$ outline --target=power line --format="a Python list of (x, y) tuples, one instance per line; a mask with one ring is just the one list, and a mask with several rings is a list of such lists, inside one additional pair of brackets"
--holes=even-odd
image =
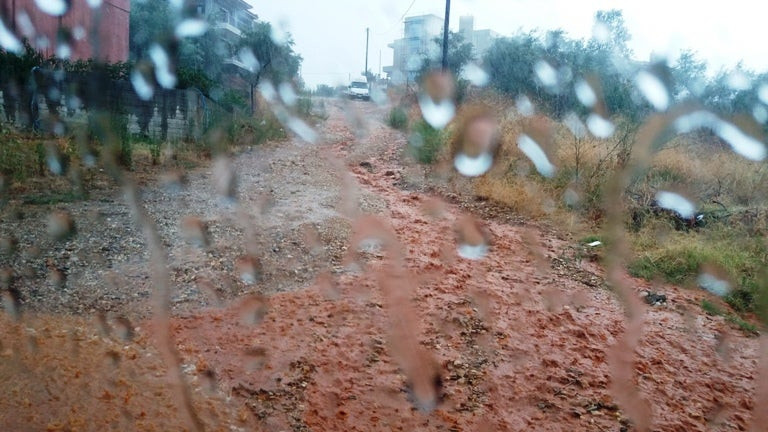
[(390, 29), (384, 32), (374, 34), (375, 36), (379, 36), (386, 35), (392, 32), (395, 28), (397, 26), (400, 24), (416, 2), (416, 0), (412, 0), (412, 1), (408, 7), (405, 11), (401, 16), (396, 24), (390, 27)]

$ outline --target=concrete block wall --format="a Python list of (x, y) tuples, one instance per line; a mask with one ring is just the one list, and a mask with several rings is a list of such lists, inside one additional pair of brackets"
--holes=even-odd
[[(126, 116), (129, 133), (137, 135), (147, 135), (154, 139), (164, 141), (195, 141), (200, 139), (205, 129), (213, 120), (226, 114), (222, 108), (196, 90), (172, 90), (158, 89), (150, 101), (139, 100), (129, 82), (113, 82), (108, 89), (97, 96), (100, 100), (83, 104), (78, 96), (62, 95), (59, 100), (58, 117), (49, 110), (45, 95), (39, 93), (36, 97), (39, 113), (36, 127), (45, 132), (54, 132), (57, 120), (67, 128), (88, 123), (89, 110), (100, 109)], [(16, 103), (15, 126), (21, 128), (28, 127), (28, 119), (19, 108), (20, 103)], [(9, 123), (5, 111), (4, 94), (0, 90), (0, 123)], [(91, 108), (83, 105), (89, 105), (95, 108)]]

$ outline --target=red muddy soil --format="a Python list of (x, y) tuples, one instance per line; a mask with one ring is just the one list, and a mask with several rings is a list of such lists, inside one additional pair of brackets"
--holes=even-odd
[[(207, 430), (334, 431), (529, 431), (613, 431), (637, 429), (624, 413), (637, 407), (619, 407), (611, 390), (610, 351), (626, 330), (624, 310), (614, 294), (600, 283), (600, 270), (588, 264), (561, 265), (568, 244), (535, 225), (511, 225), (494, 220), (470, 220), (460, 205), (445, 203), (439, 197), (400, 188), (404, 171), (400, 156), (406, 138), (380, 124), (382, 111), (369, 104), (353, 104), (366, 117), (375, 117), (364, 135), (356, 137), (339, 105), (332, 106), (322, 130), (330, 143), (299, 152), (304, 157), (327, 158), (330, 173), (346, 170), (331, 160), (344, 160), (350, 176), (340, 189), (342, 208), (347, 195), (367, 197), (368, 208), (339, 210), (353, 228), (346, 257), (329, 257), (325, 271), (320, 265), (313, 282), (273, 291), (268, 287), (232, 296), (226, 307), (184, 308), (172, 316), (171, 325), (187, 383), (189, 402)], [(20, 425), (19, 418), (34, 411), (33, 403), (53, 415), (28, 423), (54, 430), (194, 430), (182, 407), (181, 390), (165, 388), (157, 351), (151, 344), (151, 324), (141, 324), (132, 340), (118, 338), (114, 322), (100, 332), (93, 330), (82, 340), (60, 336), (49, 328), (67, 319), (48, 316), (3, 326), (2, 339), (17, 342), (0, 346), (6, 361), (0, 368), (0, 378), (7, 382), (23, 375), (30, 386), (18, 385), (0, 401), (0, 425)], [(652, 430), (669, 431), (749, 430), (754, 411), (760, 410), (755, 394), (758, 380), (759, 339), (746, 336), (718, 317), (705, 316), (699, 306), (706, 293), (668, 286), (652, 288), (667, 295), (667, 304), (645, 307), (639, 342), (635, 352), (620, 353), (632, 360), (631, 385), (618, 393), (631, 395), (635, 390), (650, 404)], [(486, 232), (491, 244), (488, 255), (477, 261), (456, 255), (456, 226), (466, 238)], [(100, 371), (78, 396), (70, 391), (71, 400), (54, 396), (77, 379), (73, 366)], [(82, 358), (101, 358), (112, 349), (120, 353), (118, 366), (84, 364)], [(58, 372), (22, 374), (30, 361), (52, 365)], [(651, 285), (642, 281), (626, 278), (638, 295)], [(24, 331), (36, 333), (35, 344), (21, 343)], [(89, 398), (98, 401), (98, 407), (76, 410)], [(44, 396), (31, 385), (47, 387)], [(109, 384), (113, 390), (105, 397), (102, 391)]]

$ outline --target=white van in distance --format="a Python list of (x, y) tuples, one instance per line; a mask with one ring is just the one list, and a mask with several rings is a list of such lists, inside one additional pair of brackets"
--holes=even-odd
[(370, 99), (369, 85), (365, 77), (361, 77), (354, 79), (350, 84), (348, 88), (348, 96), (353, 99), (371, 100)]

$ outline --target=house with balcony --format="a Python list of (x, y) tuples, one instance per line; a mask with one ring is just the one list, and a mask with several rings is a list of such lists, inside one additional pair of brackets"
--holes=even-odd
[(224, 60), (225, 66), (229, 67), (231, 72), (236, 73), (238, 69), (247, 70), (247, 66), (238, 59), (237, 48), (240, 39), (247, 31), (252, 30), (258, 16), (250, 11), (252, 6), (244, 0), (198, 0), (197, 7), (198, 14), (207, 17), (212, 23), (212, 28), (216, 35), (227, 49), (228, 55)]
[[(442, 17), (430, 14), (405, 18), (403, 37), (388, 45), (393, 51), (393, 64), (382, 69), (388, 76), (392, 84), (399, 85), (413, 83), (426, 59), (440, 57), (440, 44), (436, 41), (442, 37), (444, 21)], [(490, 29), (474, 30), (474, 18), (470, 16), (462, 16), (460, 20), (460, 27), (459, 32), (473, 47), (473, 56), (480, 59), (487, 51), (495, 39), (502, 35)]]
[(392, 84), (405, 84), (413, 82), (425, 59), (435, 55), (440, 47), (433, 41), (442, 34), (443, 19), (433, 14), (405, 17), (403, 38), (396, 40), (387, 46), (393, 49), (393, 65), (384, 69), (390, 76)]

